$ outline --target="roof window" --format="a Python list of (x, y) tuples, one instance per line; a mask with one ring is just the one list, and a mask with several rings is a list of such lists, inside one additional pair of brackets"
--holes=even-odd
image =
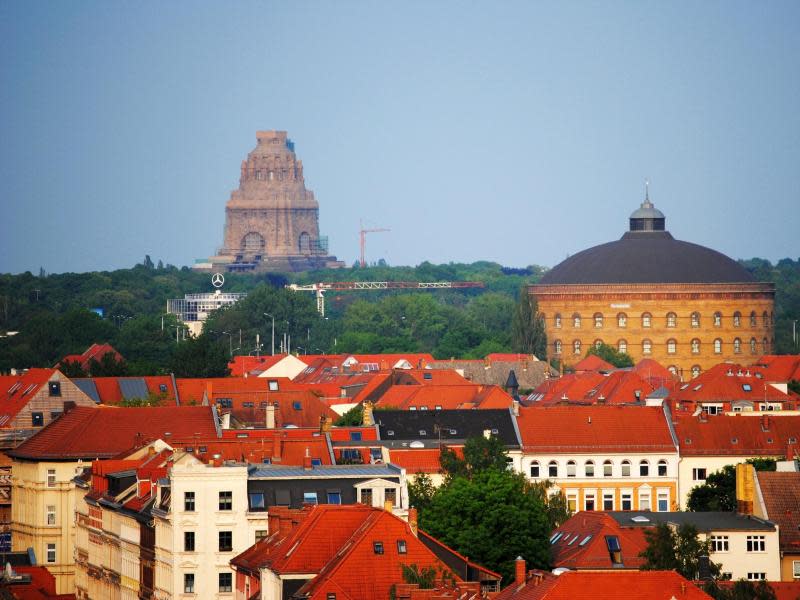
[(431, 380), (432, 378), (432, 373), (426, 372), (424, 373), (423, 374), (423, 379), (427, 380)]
[(631, 521), (638, 523), (646, 523), (650, 522), (650, 519), (642, 515), (638, 515), (631, 518)]
[(564, 534), (561, 532), (559, 532), (551, 536), (550, 541), (551, 544), (555, 544)]
[(311, 461), (311, 465), (314, 466), (322, 466), (322, 462), (320, 458), (312, 458)]
[(591, 540), (592, 536), (593, 535), (587, 535), (580, 543), (579, 545), (582, 546), (584, 546)]
[(426, 430), (422, 429), (418, 431), (420, 436), (424, 436), (428, 434), (427, 433)]
[(734, 437), (730, 439), (732, 444), (737, 444), (738, 442), (738, 438)]
[(695, 391), (699, 391), (702, 387), (703, 384), (698, 384), (692, 389)]
[(296, 410), (301, 410), (302, 408), (302, 403), (298, 401), (294, 401), (296, 402), (293, 402), (293, 409)]
[(268, 383), (268, 387), (269, 391), (278, 391), (279, 387), (278, 381), (276, 380), (269, 380)]
[(374, 554), (379, 555), (383, 555), (384, 553), (384, 547), (382, 541), (374, 541), (373, 544), (373, 548)]
[(395, 434), (394, 430), (388, 430), (387, 432), (387, 436), (394, 436)]
[(159, 389), (161, 393), (166, 393), (167, 391), (167, 385), (163, 383), (159, 384)]
[(742, 388), (744, 391), (748, 392), (752, 391), (751, 385), (748, 383), (744, 383), (746, 384), (742, 384)]

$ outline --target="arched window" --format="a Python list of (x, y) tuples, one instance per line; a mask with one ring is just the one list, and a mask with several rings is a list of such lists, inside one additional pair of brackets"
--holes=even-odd
[(674, 376), (677, 376), (678, 372), (678, 370), (677, 366), (673, 365), (671, 365), (667, 367), (668, 371)]
[(581, 318), (580, 314), (576, 313), (572, 315), (573, 327), (576, 328), (580, 328), (581, 326)]
[(580, 355), (581, 351), (581, 341), (579, 340), (574, 340), (573, 343), (573, 354), (578, 355)]
[(265, 240), (258, 232), (249, 232), (242, 238), (241, 249), (247, 251), (262, 251), (265, 247)]
[(666, 477), (667, 475), (667, 461), (663, 459), (658, 461), (658, 476), (661, 477)]
[(538, 461), (533, 461), (530, 466), (530, 477), (533, 478), (540, 478), (540, 465)]
[(642, 326), (643, 328), (647, 328), (651, 327), (651, 323), (652, 315), (648, 312), (642, 314)]
[(767, 311), (764, 311), (762, 317), (762, 321), (763, 327), (768, 328), (770, 324), (769, 321), (769, 315)]
[(557, 328), (561, 328), (562, 324), (561, 316), (559, 312), (554, 315), (554, 327)]
[(646, 339), (642, 341), (642, 348), (643, 354), (648, 355), (652, 353), (652, 344), (651, 340), (647, 339)]
[(600, 339), (596, 339), (593, 343), (594, 347), (598, 349), (603, 345), (603, 341)]
[(611, 477), (613, 474), (613, 465), (611, 460), (605, 460), (603, 464), (603, 476), (606, 477)]
[(769, 344), (767, 338), (763, 338), (762, 342), (762, 346), (763, 354), (769, 354)]
[(750, 326), (752, 327), (756, 327), (757, 325), (757, 318), (756, 313), (755, 311), (751, 311), (750, 316)]
[(311, 254), (311, 240), (310, 235), (306, 232), (302, 232), (299, 237), (299, 241), (298, 242), (300, 254)]
[(677, 350), (677, 343), (675, 339), (669, 339), (667, 342), (667, 353), (670, 354), (675, 354)]
[(629, 477), (631, 474), (631, 464), (629, 460), (623, 460), (621, 464), (621, 473), (623, 477)]
[(594, 327), (597, 328), (602, 328), (603, 326), (603, 315), (600, 313), (595, 313), (593, 317), (594, 323)]
[(627, 353), (627, 341), (623, 339), (618, 341), (618, 352), (621, 353)]
[(695, 365), (691, 368), (692, 378), (695, 378), (699, 376), (701, 372), (701, 369), (699, 365)]
[(733, 344), (734, 353), (738, 354), (741, 353), (741, 339), (737, 337), (737, 338), (734, 339)]
[(648, 477), (649, 475), (649, 462), (646, 460), (641, 460), (639, 466), (639, 475), (642, 477)]
[(569, 460), (567, 463), (567, 477), (576, 477), (576, 464), (574, 460)]
[(738, 311), (736, 311), (733, 316), (733, 323), (734, 327), (740, 327), (741, 325), (741, 313)]
[(585, 462), (585, 476), (588, 477), (594, 477), (595, 475), (594, 466), (594, 462), (590, 460), (589, 460)]
[(561, 340), (555, 340), (554, 343), (554, 353), (558, 355), (562, 354), (562, 344)]
[(721, 312), (718, 311), (714, 313), (714, 326), (717, 327), (721, 327), (722, 321), (722, 316)]
[(557, 461), (553, 460), (549, 462), (548, 467), (548, 477), (554, 478), (558, 476), (558, 465)]
[(617, 315), (617, 319), (618, 327), (621, 328), (625, 328), (627, 325), (627, 315), (624, 313), (620, 313)]
[(700, 313), (698, 312), (692, 312), (691, 315), (690, 323), (692, 328), (696, 328), (700, 327)]
[(714, 351), (715, 354), (721, 354), (722, 352), (722, 341), (720, 338), (716, 338), (713, 343)]
[(691, 340), (691, 352), (694, 354), (699, 354), (700, 352), (700, 340), (696, 338), (695, 338)]
[(757, 342), (755, 338), (751, 338), (750, 341), (750, 350), (751, 354), (756, 354), (757, 352)]
[(676, 327), (677, 323), (677, 315), (673, 312), (671, 312), (666, 315), (666, 323), (667, 327), (672, 328)]

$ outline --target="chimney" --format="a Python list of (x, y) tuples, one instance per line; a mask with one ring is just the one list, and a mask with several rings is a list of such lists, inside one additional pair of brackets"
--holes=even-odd
[(384, 501), (384, 510), (387, 512), (392, 512), (394, 504), (392, 500), (388, 499)]
[(303, 458), (303, 469), (308, 470), (312, 469), (312, 464), (310, 455), (308, 447), (305, 450), (305, 454)]
[(276, 460), (280, 461), (282, 452), (282, 440), (280, 435), (276, 435), (273, 439), (273, 447), (272, 458), (274, 463)]
[(332, 423), (332, 419), (323, 415), (320, 418), (320, 433), (326, 433), (331, 431)]
[(416, 537), (418, 534), (418, 515), (416, 507), (410, 507), (408, 511), (408, 522), (413, 535)]
[(367, 400), (363, 402), (363, 426), (372, 426), (376, 423), (374, 421), (373, 410), (373, 403)]
[(275, 408), (274, 404), (268, 402), (266, 409), (266, 423), (265, 425), (267, 429), (275, 429), (276, 424), (275, 421)]
[(524, 559), (520, 556), (518, 556), (515, 561), (515, 585), (520, 586), (525, 584), (526, 580), (526, 563)]
[(753, 511), (755, 495), (754, 466), (748, 463), (740, 463), (736, 465), (736, 490), (737, 512), (744, 515), (752, 515)]
[(767, 432), (769, 431), (770, 423), (770, 419), (768, 415), (762, 415), (761, 418), (761, 425), (762, 431)]
[(705, 555), (698, 556), (698, 579), (702, 581), (706, 581), (711, 580), (710, 562), (709, 557)]
[(520, 413), (520, 404), (519, 400), (515, 399), (512, 402), (512, 411), (514, 415), (518, 417)]

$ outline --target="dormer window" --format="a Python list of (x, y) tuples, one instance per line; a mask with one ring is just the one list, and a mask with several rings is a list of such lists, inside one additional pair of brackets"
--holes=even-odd
[(268, 383), (268, 387), (269, 391), (279, 391), (279, 382), (276, 380), (269, 380)]
[(49, 381), (48, 386), (49, 396), (54, 397), (61, 397), (61, 386), (59, 381)]

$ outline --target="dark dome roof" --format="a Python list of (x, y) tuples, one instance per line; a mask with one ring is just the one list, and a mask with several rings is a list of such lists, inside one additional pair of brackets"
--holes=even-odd
[(540, 280), (540, 284), (678, 283), (738, 283), (755, 281), (752, 275), (736, 262), (723, 254), (711, 249), (692, 243), (676, 240), (667, 231), (629, 231), (619, 240), (590, 248), (570, 257), (546, 273)]

